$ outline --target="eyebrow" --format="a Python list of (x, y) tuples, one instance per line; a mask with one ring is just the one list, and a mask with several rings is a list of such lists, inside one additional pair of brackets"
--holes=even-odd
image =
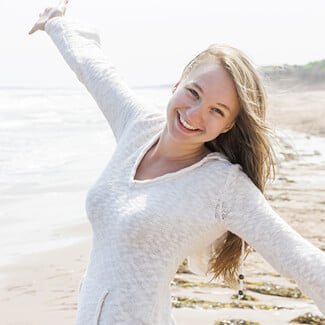
[[(193, 84), (192, 82), (193, 86), (197, 88), (197, 90), (198, 88), (200, 92), (204, 94), (204, 93), (203, 89), (196, 83), (194, 81)], [(222, 103), (218, 103), (214, 104), (217, 106), (221, 106), (227, 110), (230, 111), (230, 108), (226, 105)]]

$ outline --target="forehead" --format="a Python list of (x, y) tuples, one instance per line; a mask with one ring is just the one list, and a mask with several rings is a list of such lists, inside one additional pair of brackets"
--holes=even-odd
[(198, 85), (202, 90), (205, 96), (212, 101), (222, 103), (226, 105), (235, 111), (239, 110), (239, 104), (237, 92), (234, 82), (229, 72), (220, 64), (213, 62), (209, 62), (200, 64), (192, 69), (187, 76), (184, 81), (186, 84), (193, 83)]

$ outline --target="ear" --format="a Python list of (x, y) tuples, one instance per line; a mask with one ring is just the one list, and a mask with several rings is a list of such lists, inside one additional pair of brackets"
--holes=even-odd
[(172, 90), (172, 93), (174, 93), (179, 85), (180, 83), (180, 81), (178, 81), (174, 86)]

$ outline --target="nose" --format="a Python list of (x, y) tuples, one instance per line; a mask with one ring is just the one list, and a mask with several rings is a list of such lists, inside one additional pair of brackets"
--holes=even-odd
[(195, 105), (191, 105), (187, 110), (186, 114), (190, 123), (191, 121), (196, 127), (200, 127), (204, 122), (206, 117), (206, 108), (203, 103), (196, 103)]

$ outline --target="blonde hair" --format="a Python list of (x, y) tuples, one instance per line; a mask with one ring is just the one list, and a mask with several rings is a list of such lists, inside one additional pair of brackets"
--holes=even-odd
[[(201, 64), (212, 59), (215, 63), (223, 66), (228, 72), (234, 81), (240, 105), (240, 111), (236, 119), (234, 126), (227, 132), (220, 135), (212, 141), (205, 144), (207, 148), (213, 151), (221, 152), (227, 156), (230, 162), (240, 164), (243, 170), (257, 187), (263, 192), (267, 181), (275, 172), (276, 158), (270, 140), (271, 133), (265, 122), (266, 100), (266, 93), (261, 79), (257, 71), (244, 53), (237, 49), (229, 46), (221, 45), (213, 45), (199, 54), (185, 67), (182, 75), (182, 79), (186, 79), (190, 72)], [(242, 241), (238, 236), (228, 231), (226, 239), (223, 246), (220, 250), (216, 251), (210, 260), (210, 271), (214, 273), (214, 277), (223, 277), (226, 282), (231, 285), (236, 283), (240, 261)], [(248, 246), (246, 243), (246, 251)]]

